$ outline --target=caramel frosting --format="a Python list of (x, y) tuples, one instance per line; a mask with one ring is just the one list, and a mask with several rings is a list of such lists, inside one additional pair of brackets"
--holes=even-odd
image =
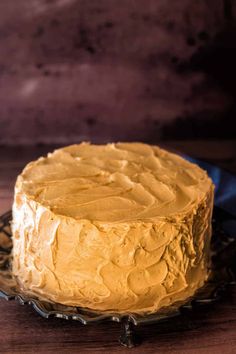
[(155, 311), (192, 295), (206, 281), (208, 274), (209, 250), (211, 234), (211, 220), (213, 201), (213, 184), (205, 171), (176, 155), (154, 146), (138, 143), (121, 143), (102, 145), (84, 143), (59, 149), (27, 165), (16, 181), (13, 211), (13, 271), (23, 288), (44, 298), (64, 304), (85, 307), (96, 310), (143, 313)]

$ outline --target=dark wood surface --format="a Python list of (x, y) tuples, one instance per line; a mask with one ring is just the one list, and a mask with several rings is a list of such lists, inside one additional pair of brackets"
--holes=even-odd
[[(94, 352), (101, 353), (128, 352), (128, 349), (120, 347), (117, 340), (120, 332), (120, 325), (115, 323), (108, 323), (84, 326), (79, 323), (56, 319), (49, 320), (42, 318), (29, 306), (22, 306), (14, 301), (10, 303), (0, 299), (0, 353), (87, 353)], [(130, 350), (134, 353), (236, 353), (236, 287), (230, 287), (219, 302), (210, 308), (200, 310), (196, 313), (187, 315), (174, 319), (169, 324), (142, 326), (137, 329), (143, 341), (142, 345)], [(11, 207), (13, 192), (13, 188), (16, 176), (27, 162), (53, 149), (50, 145), (39, 147), (0, 147), (0, 214), (4, 213)], [(173, 150), (187, 153), (199, 158), (207, 160), (236, 173), (236, 142), (232, 141), (210, 141), (188, 142), (176, 141), (163, 144)]]

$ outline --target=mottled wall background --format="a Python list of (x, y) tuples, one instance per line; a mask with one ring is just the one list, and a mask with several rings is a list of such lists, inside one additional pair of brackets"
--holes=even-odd
[(231, 138), (236, 136), (234, 121), (235, 117), (236, 79), (236, 27), (235, 23), (236, 9), (236, 1), (224, 0), (131, 0), (0, 0), (0, 144), (54, 143), (59, 144), (75, 142), (82, 140), (104, 141), (109, 140), (139, 140), (155, 142), (161, 139), (206, 138)]

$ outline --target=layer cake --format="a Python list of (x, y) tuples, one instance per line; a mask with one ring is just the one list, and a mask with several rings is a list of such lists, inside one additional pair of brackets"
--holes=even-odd
[(13, 208), (13, 271), (22, 288), (46, 299), (63, 304), (83, 307), (95, 310), (139, 313), (152, 312), (193, 295), (196, 290), (203, 285), (208, 276), (214, 186), (206, 171), (176, 155), (154, 146), (140, 143), (115, 143), (104, 145), (93, 145), (86, 142), (57, 150), (28, 164), (17, 178)]

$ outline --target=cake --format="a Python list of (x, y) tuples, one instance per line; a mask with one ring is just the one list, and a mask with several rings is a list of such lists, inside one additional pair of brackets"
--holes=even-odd
[(105, 145), (95, 145), (87, 143), (81, 143), (56, 150), (52, 153), (28, 164), (17, 178), (14, 197), (12, 229), (13, 237), (13, 272), (18, 282), (23, 289), (41, 298), (62, 304), (102, 311), (126, 313), (151, 313), (192, 296), (207, 280), (209, 273), (211, 222), (213, 203), (213, 183), (205, 171), (175, 154), (166, 151), (158, 147), (140, 143), (113, 143)]

